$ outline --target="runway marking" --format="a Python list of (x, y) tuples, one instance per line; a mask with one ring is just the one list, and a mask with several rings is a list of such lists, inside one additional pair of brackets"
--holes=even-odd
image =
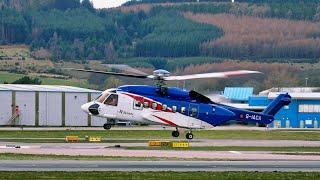
[(229, 151), (230, 153), (237, 154), (243, 154), (241, 152), (235, 151)]
[(12, 145), (7, 145), (5, 146), (0, 146), (0, 149), (23, 149), (21, 148), (26, 149), (32, 148), (30, 146), (26, 146)]

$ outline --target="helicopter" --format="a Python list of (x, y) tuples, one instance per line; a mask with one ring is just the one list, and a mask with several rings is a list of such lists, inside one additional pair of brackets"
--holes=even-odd
[[(231, 120), (234, 120), (247, 123), (252, 122), (266, 125), (270, 123), (274, 120), (274, 115), (284, 106), (290, 104), (291, 100), (291, 96), (287, 93), (280, 94), (261, 112), (256, 112), (237, 108), (214, 102), (209, 98), (204, 95), (193, 90), (188, 90), (176, 87), (168, 87), (166, 84), (167, 81), (183, 81), (193, 79), (218, 78), (226, 78), (243, 75), (254, 74), (262, 74), (258, 71), (242, 70), (196, 74), (177, 76), (171, 76), (169, 71), (161, 69), (155, 70), (152, 75), (139, 73), (127, 73), (107, 71), (101, 71), (82, 69), (68, 68), (69, 70), (110, 75), (144, 79), (151, 79), (156, 83), (153, 85), (126, 85), (106, 90), (99, 95), (96, 99), (81, 106), (82, 110), (90, 115), (95, 116), (103, 117), (108, 119), (108, 121), (114, 119), (153, 125), (161, 125), (174, 127), (176, 129), (172, 133), (172, 137), (180, 137), (179, 129), (187, 129), (186, 140), (195, 138), (191, 130), (211, 128), (225, 123)], [(107, 122), (104, 126), (105, 129), (110, 129), (112, 124)], [(112, 66), (121, 70), (124, 66)]]

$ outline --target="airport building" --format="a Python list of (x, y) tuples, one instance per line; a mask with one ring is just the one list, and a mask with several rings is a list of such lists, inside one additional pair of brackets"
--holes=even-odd
[[(46, 85), (27, 85), (5, 84), (0, 84), (0, 97), (1, 101), (0, 106), (1, 110), (0, 117), (0, 126), (27, 126), (44, 127), (42, 126), (73, 127), (102, 126), (107, 120), (103, 118), (89, 116), (80, 109), (81, 105), (86, 103), (97, 97), (102, 92), (94, 90), (68, 86)], [(275, 121), (268, 127), (279, 128), (319, 128), (320, 112), (320, 88), (272, 88), (261, 92), (257, 95), (253, 95), (253, 87), (227, 87), (221, 96), (209, 96), (213, 101), (245, 109), (256, 111), (261, 111), (281, 92), (288, 92), (292, 97), (292, 104), (283, 108), (276, 114)]]
[(98, 96), (101, 92), (99, 91), (81, 88), (67, 86), (45, 85), (27, 85), (5, 84), (0, 84), (0, 97), (1, 101), (0, 106), (1, 111), (0, 116), (0, 126), (35, 126), (37, 127), (46, 126), (102, 126), (107, 120), (103, 118), (93, 117), (89, 116), (81, 110), (80, 106)]
[(268, 127), (279, 128), (319, 128), (320, 112), (320, 88), (310, 87), (284, 88), (272, 88), (261, 92), (257, 95), (253, 95), (253, 89), (244, 87), (234, 87), (230, 88), (226, 88), (223, 96), (227, 99), (226, 104), (241, 108), (257, 111), (262, 111), (271, 101), (277, 97), (279, 93), (284, 92), (288, 92), (292, 97), (292, 101), (289, 105), (282, 108), (275, 116), (275, 121)]

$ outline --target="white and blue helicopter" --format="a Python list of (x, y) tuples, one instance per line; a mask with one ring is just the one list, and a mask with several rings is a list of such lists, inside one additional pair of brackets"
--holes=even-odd
[[(291, 96), (287, 93), (281, 94), (268, 105), (264, 111), (260, 113), (237, 108), (213, 102), (211, 99), (193, 90), (189, 91), (175, 87), (167, 87), (165, 81), (177, 81), (193, 79), (214, 78), (225, 78), (242, 75), (261, 73), (257, 71), (242, 70), (199, 74), (176, 76), (170, 76), (169, 72), (165, 70), (154, 70), (153, 75), (128, 73), (123, 73), (78, 69), (71, 69), (78, 71), (103, 74), (144, 79), (152, 79), (156, 82), (154, 86), (142, 85), (127, 85), (118, 87), (113, 89), (109, 89), (102, 92), (98, 98), (81, 106), (82, 110), (90, 115), (104, 117), (109, 120), (114, 119), (126, 121), (131, 121), (148, 124), (156, 124), (175, 127), (177, 129), (171, 133), (173, 137), (179, 137), (179, 128), (187, 129), (186, 138), (193, 139), (192, 130), (210, 128), (226, 123), (227, 121), (234, 120), (245, 122), (254, 122), (262, 124), (270, 124), (274, 119), (274, 115), (284, 106), (288, 105), (291, 101)], [(111, 129), (111, 124), (106, 123), (104, 126), (105, 129)]]

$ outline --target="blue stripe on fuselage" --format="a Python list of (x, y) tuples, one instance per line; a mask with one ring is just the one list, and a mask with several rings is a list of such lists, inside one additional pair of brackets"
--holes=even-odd
[[(198, 119), (208, 123), (214, 126), (217, 126), (226, 122), (233, 119), (236, 115), (231, 111), (229, 110), (214, 104), (208, 104), (202, 103), (196, 100), (191, 100), (189, 96), (189, 92), (178, 88), (168, 88), (168, 96), (161, 96), (157, 91), (157, 87), (151, 86), (122, 86), (118, 88), (119, 90), (139, 95), (148, 98), (166, 105), (171, 108), (176, 105), (177, 109), (177, 112), (187, 116), (190, 116), (192, 113), (191, 109), (196, 107), (197, 111), (197, 115), (192, 116)], [(185, 112), (182, 112), (182, 107), (185, 107)]]

